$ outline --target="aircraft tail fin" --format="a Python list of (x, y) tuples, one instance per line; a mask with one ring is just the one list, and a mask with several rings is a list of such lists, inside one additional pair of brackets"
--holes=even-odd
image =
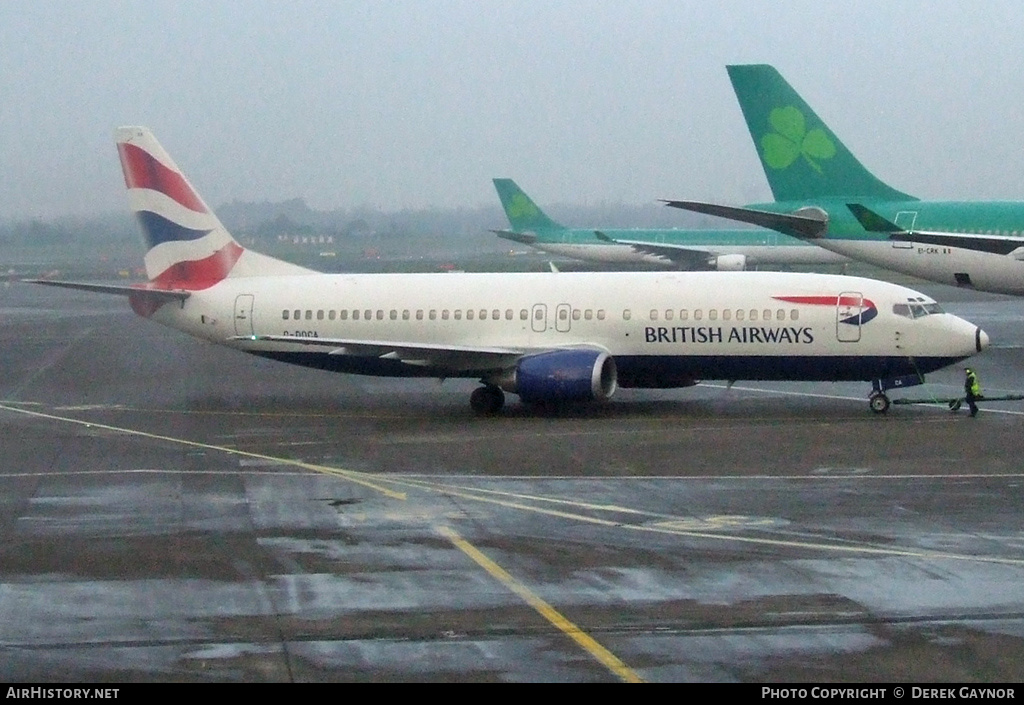
[(199, 290), (208, 288), (228, 277), (303, 273), (309, 270), (247, 250), (234, 239), (149, 130), (145, 126), (118, 127), (115, 137), (131, 207), (141, 226), (147, 245), (145, 267), (152, 286), (159, 289)]
[(493, 182), (511, 226), (517, 231), (530, 231), (560, 229), (565, 229), (562, 225), (550, 219), (512, 179), (502, 178), (494, 178)]
[(776, 202), (831, 197), (900, 201), (917, 199), (887, 185), (866, 169), (780, 74), (774, 67), (767, 65), (731, 65), (727, 70)]

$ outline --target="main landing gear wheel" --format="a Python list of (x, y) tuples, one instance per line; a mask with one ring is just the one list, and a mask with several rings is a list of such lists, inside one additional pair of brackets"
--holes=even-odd
[(470, 406), (475, 413), (482, 415), (493, 415), (498, 413), (504, 405), (504, 394), (500, 388), (490, 385), (485, 385), (474, 390), (471, 395), (470, 400)]
[(872, 411), (878, 414), (883, 414), (887, 412), (890, 406), (890, 400), (884, 393), (876, 392), (869, 397), (869, 404)]

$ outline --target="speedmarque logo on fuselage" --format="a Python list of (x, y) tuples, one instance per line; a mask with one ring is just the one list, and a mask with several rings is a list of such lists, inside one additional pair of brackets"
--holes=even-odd
[(863, 325), (874, 319), (878, 313), (876, 306), (871, 300), (857, 296), (832, 296), (778, 296), (772, 297), (776, 300), (808, 305), (827, 306), (839, 308), (845, 306), (860, 311), (838, 321), (850, 325)]
[[(748, 324), (732, 326), (645, 326), (645, 343), (704, 344), (736, 343), (741, 344), (810, 344), (814, 342), (813, 329), (808, 327), (752, 325)], [(874, 319), (878, 312), (874, 302), (859, 296), (843, 295), (818, 296), (774, 296), (774, 300), (797, 304), (841, 308), (845, 307), (854, 313), (837, 322), (849, 325), (863, 325)]]

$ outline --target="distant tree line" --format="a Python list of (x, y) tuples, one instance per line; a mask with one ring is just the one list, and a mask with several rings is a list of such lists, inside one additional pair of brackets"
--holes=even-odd
[[(219, 217), (234, 234), (253, 244), (277, 240), (282, 235), (331, 235), (335, 242), (357, 241), (361, 248), (375, 241), (388, 242), (405, 239), (419, 245), (425, 240), (456, 249), (477, 248), (485, 242), (497, 247), (508, 247), (488, 232), (492, 229), (508, 228), (508, 222), (499, 205), (468, 208), (383, 210), (367, 207), (321, 211), (313, 210), (300, 198), (277, 202), (233, 202), (216, 209)], [(137, 243), (140, 239), (138, 226), (129, 212), (86, 217), (68, 217), (49, 221), (38, 219), (0, 222), (0, 244), (19, 246), (49, 246), (79, 243)], [(720, 221), (651, 204), (647, 205), (607, 204), (589, 205), (541, 204), (550, 217), (570, 227), (690, 227), (709, 228), (724, 227)]]
[(138, 229), (130, 214), (115, 214), (102, 216), (86, 217), (62, 218), (49, 221), (38, 219), (0, 222), (0, 244), (21, 247), (67, 245), (86, 243), (108, 243), (112, 244), (138, 241)]

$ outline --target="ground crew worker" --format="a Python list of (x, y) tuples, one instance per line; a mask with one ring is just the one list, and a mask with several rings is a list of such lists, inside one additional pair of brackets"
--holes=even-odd
[(980, 387), (976, 373), (970, 367), (965, 367), (965, 379), (964, 384), (965, 400), (970, 409), (970, 416), (975, 417), (979, 410), (976, 400), (982, 397)]

